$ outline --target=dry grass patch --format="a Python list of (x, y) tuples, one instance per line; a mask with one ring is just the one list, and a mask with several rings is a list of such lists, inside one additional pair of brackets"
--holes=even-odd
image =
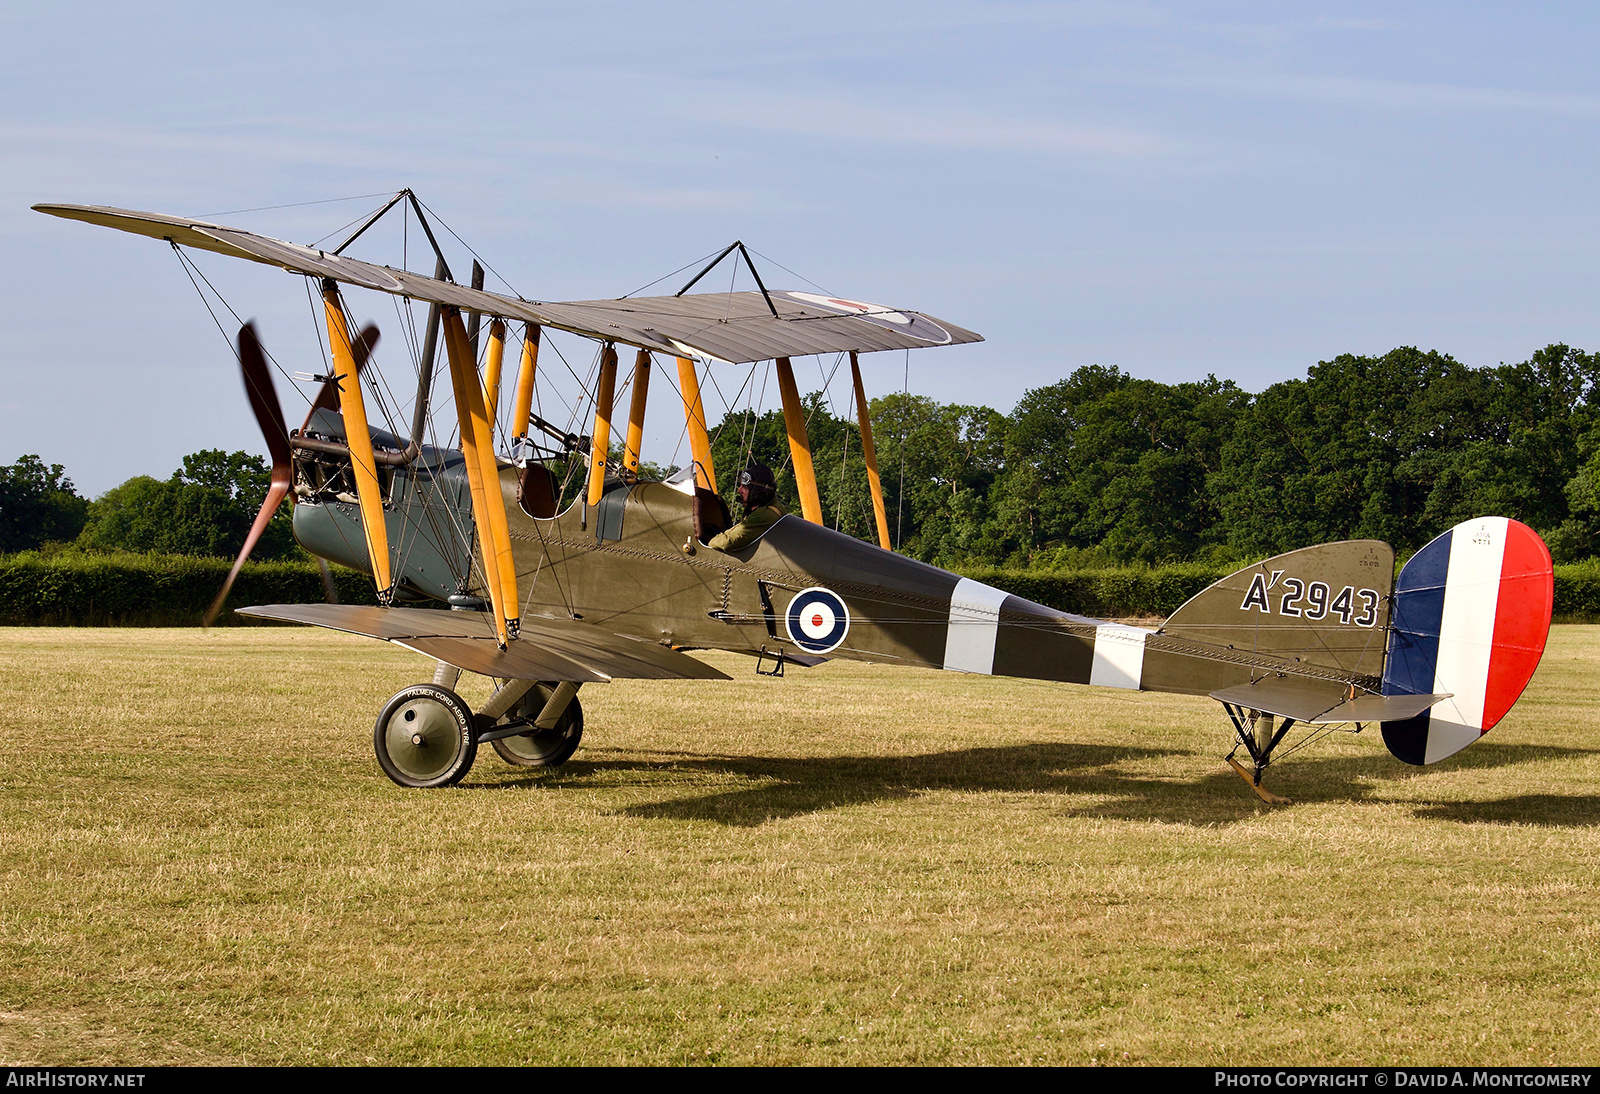
[(0, 1058), (10, 1063), (1002, 1063), (1572, 1063), (1596, 1058), (1600, 1036), (1589, 1016), (1600, 980), (1595, 875), (1600, 819), (1600, 628), (1561, 627), (1524, 703), (1485, 741), (1437, 768), (1409, 769), (1388, 757), (1375, 733), (1333, 737), (1274, 769), (1272, 786), (1300, 804), (1269, 811), (1221, 764), (1225, 724), (1212, 702), (836, 663), (769, 681), (745, 657), (705, 655), (736, 677), (731, 683), (627, 682), (585, 688), (586, 745), (559, 771), (508, 769), (485, 747), (464, 786), (443, 792), (402, 791), (383, 778), (370, 752), (371, 722), (385, 697), (430, 671), (416, 654), (361, 639), (300, 629), (0, 631), (9, 694), (0, 722), (18, 758), (0, 778)]

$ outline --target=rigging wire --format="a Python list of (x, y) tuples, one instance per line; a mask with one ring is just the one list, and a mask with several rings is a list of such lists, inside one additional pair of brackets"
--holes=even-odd
[(441, 218), (438, 213), (425, 203), (418, 199), (419, 203), (453, 237), (474, 256), (486, 270), (494, 274), (512, 293), (519, 300), (526, 300), (518, 290), (480, 255)]
[(222, 216), (259, 211), (266, 211), (310, 206), (356, 200), (363, 200), (375, 197), (391, 197), (392, 192), (377, 193), (333, 198), (250, 208), (229, 210), (198, 214), (202, 217)]
[(678, 268), (617, 298), (618, 301), (628, 299), (638, 293), (680, 273), (689, 268), (705, 261), (716, 254), (715, 250), (698, 259), (693, 260)]
[[(223, 296), (174, 241), (171, 245), (181, 265), (229, 348), (236, 361), (239, 360), (237, 346), (219, 320), (206, 295), (195, 279), (197, 275), (206, 285), (218, 301), (242, 327), (244, 322)], [(269, 351), (262, 345), (262, 351), (294, 389), (300, 391), (292, 377)]]
[(314, 248), (329, 238), (342, 232), (364, 219), (370, 217), (372, 213), (363, 213), (315, 240), (306, 246)]
[[(848, 420), (844, 424), (842, 449), (841, 451), (839, 489), (836, 507), (836, 517), (835, 530), (842, 530), (842, 515), (843, 505), (846, 488), (846, 469), (848, 462), (848, 447), (851, 431)], [(852, 384), (847, 405), (847, 413), (854, 409), (855, 392)]]
[(312, 317), (312, 325), (323, 362), (324, 375), (331, 375), (332, 371), (329, 348), (323, 340), (324, 330), (324, 325), (317, 313), (317, 306), (311, 290), (312, 278), (308, 276), (303, 279), (307, 295), (308, 306)]
[(800, 279), (831, 298), (837, 295), (815, 282), (756, 250), (753, 247), (749, 249), (751, 253), (755, 254), (795, 277)]
[(909, 348), (905, 353), (905, 374), (903, 384), (903, 401), (901, 410), (900, 451), (901, 462), (897, 498), (897, 520), (895, 550), (899, 551), (903, 542), (903, 519), (906, 451), (905, 438), (909, 398)]

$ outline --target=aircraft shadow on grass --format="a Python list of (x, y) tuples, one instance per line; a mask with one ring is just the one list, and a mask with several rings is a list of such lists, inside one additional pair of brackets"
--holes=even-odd
[[(688, 778), (681, 797), (619, 809), (619, 815), (748, 827), (837, 808), (905, 800), (933, 791), (1058, 794), (1094, 798), (1088, 803), (1063, 802), (1060, 815), (1201, 825), (1230, 824), (1259, 816), (1264, 808), (1228, 769), (1214, 766), (1214, 759), (1182, 750), (1092, 744), (1044, 743), (899, 756), (781, 757), (662, 753), (660, 760), (571, 761), (562, 768), (537, 774), (518, 772), (498, 786), (511, 789), (537, 781), (546, 786), (579, 786), (596, 774), (635, 773), (668, 782)], [(1307, 758), (1281, 767), (1278, 788), (1301, 804), (1382, 800), (1385, 785), (1430, 774), (1430, 770), (1398, 766), (1389, 756)], [(1415, 803), (1414, 816), (1460, 822), (1589, 826), (1600, 823), (1600, 795), (1529, 794), (1500, 800)], [(1594, 750), (1537, 746), (1485, 744), (1450, 763), (1451, 768), (1487, 769), (1592, 755)], [(1192, 756), (1193, 777), (1159, 777), (1123, 768), (1173, 756)], [(705, 776), (738, 776), (758, 781), (749, 787), (698, 795), (691, 782)]]

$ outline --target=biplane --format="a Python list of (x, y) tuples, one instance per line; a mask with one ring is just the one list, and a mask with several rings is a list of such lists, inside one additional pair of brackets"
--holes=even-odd
[[(1408, 764), (1437, 763), (1494, 727), (1521, 694), (1542, 654), (1552, 613), (1552, 559), (1537, 533), (1514, 520), (1489, 516), (1456, 525), (1419, 551), (1396, 576), (1390, 546), (1366, 539), (1296, 549), (1237, 571), (1194, 596), (1156, 628), (1060, 612), (892, 551), (858, 355), (978, 342), (978, 334), (920, 312), (807, 291), (768, 289), (742, 243), (730, 244), (675, 295), (552, 303), (486, 291), (478, 264), (470, 285), (456, 283), (417, 197), (404, 189), (330, 250), (193, 219), (94, 206), (39, 204), (37, 211), (160, 239), (172, 245), (281, 267), (314, 283), (331, 361), (299, 429), (288, 429), (261, 343), (248, 323), (238, 332), (238, 363), (273, 461), (272, 485), (233, 575), (284, 498), (293, 498), (293, 534), (310, 553), (372, 575), (374, 603), (265, 605), (238, 609), (245, 616), (315, 625), (393, 642), (434, 661), (433, 679), (404, 688), (383, 704), (372, 733), (378, 764), (402, 787), (451, 786), (467, 774), (482, 743), (516, 766), (559, 766), (579, 747), (583, 728), (580, 687), (619, 678), (727, 679), (688, 651), (740, 651), (768, 676), (837, 658), (1106, 687), (1206, 695), (1221, 703), (1234, 733), (1228, 763), (1268, 802), (1261, 776), (1275, 757), (1331, 730), (1379, 724), (1390, 752)], [(735, 521), (720, 493), (700, 385), (707, 370), (769, 362), (775, 371), (801, 513), (781, 517), (754, 542), (731, 552), (707, 544)], [(878, 540), (870, 544), (825, 525), (792, 357), (824, 354), (848, 356)], [(358, 289), (429, 306), (424, 338), (411, 340), (416, 390), (408, 426), (376, 383), (376, 327), (356, 328), (347, 295)], [(639, 459), (649, 385), (657, 355), (673, 358), (691, 459), (685, 470), (651, 482)], [(543, 331), (565, 331), (595, 345), (580, 416), (561, 426), (533, 411)], [(395, 206), (413, 211), (434, 252), (433, 276), (360, 260), (343, 252)], [(755, 291), (689, 293), (706, 272), (728, 257), (747, 263)], [(435, 443), (437, 347), (443, 343), (455, 444)], [(630, 404), (620, 448), (613, 440), (621, 347), (634, 350)], [(507, 427), (499, 407), (508, 349), (520, 326), (520, 352)], [(492, 695), (474, 710), (455, 690), (464, 671), (492, 678)]]

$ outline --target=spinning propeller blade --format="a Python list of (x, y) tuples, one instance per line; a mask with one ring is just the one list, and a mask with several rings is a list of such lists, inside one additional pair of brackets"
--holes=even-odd
[[(241, 326), (238, 338), (240, 364), (247, 396), (267, 444), (272, 461), (271, 480), (267, 495), (238, 556), (219, 593), (203, 618), (203, 625), (209, 627), (218, 615), (241, 568), (289, 491), (291, 483), (291, 457), (288, 432), (264, 353), (251, 322)], [(367, 325), (352, 343), (352, 355), (358, 371), (365, 365), (380, 336), (376, 325)], [(337, 384), (330, 380), (326, 382), (313, 403), (311, 413), (320, 407), (335, 409), (339, 406)], [(319, 559), (330, 602), (336, 602), (331, 575), (325, 561)]]
[(216, 598), (204, 616), (203, 625), (209, 627), (218, 615), (242, 566), (289, 490), (291, 479), (288, 433), (264, 354), (251, 322), (241, 326), (238, 338), (240, 364), (247, 395), (256, 418), (265, 438), (272, 461), (271, 478), (268, 492), (237, 559)]

